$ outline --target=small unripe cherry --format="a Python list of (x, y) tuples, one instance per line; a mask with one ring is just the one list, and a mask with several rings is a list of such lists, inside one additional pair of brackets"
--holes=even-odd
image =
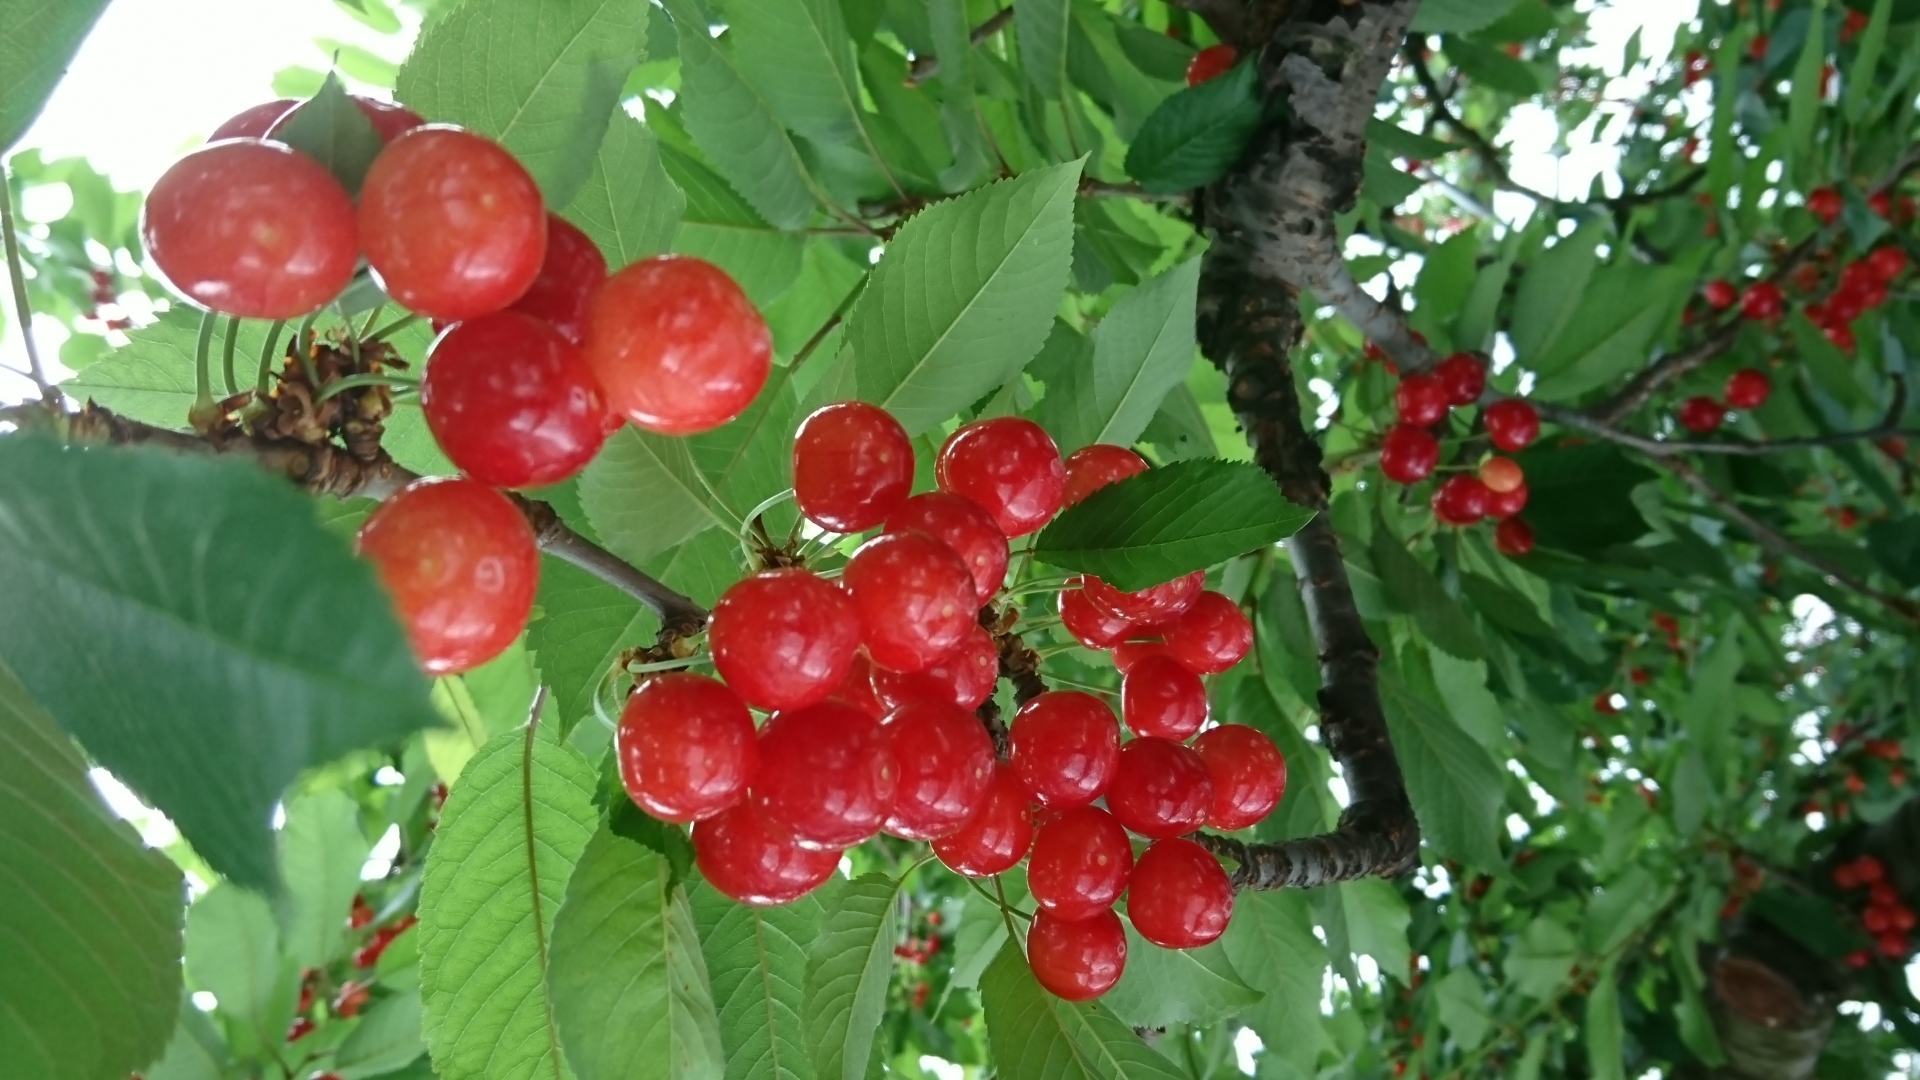
[(877, 526), (906, 502), (912, 485), (914, 462), (910, 438), (895, 418), (878, 406), (856, 400), (827, 405), (807, 416), (796, 433), (792, 453), (793, 483), (796, 502), (802, 514), (826, 530), (842, 533), (858, 532)]
[(1147, 471), (1149, 463), (1133, 450), (1116, 445), (1095, 443), (1076, 450), (1066, 458), (1065, 506), (1075, 505), (1100, 488), (1117, 481)]
[(1389, 430), (1383, 440), (1380, 455), (1381, 473), (1394, 482), (1407, 485), (1417, 483), (1431, 476), (1438, 464), (1441, 449), (1436, 438), (1423, 428), (1402, 424)]
[(1486, 383), (1486, 366), (1479, 356), (1469, 352), (1457, 352), (1442, 360), (1432, 371), (1445, 390), (1448, 403), (1456, 407), (1467, 406), (1476, 402), (1484, 391)]
[(1510, 517), (1499, 522), (1495, 529), (1495, 544), (1499, 552), (1510, 557), (1522, 557), (1531, 553), (1535, 545), (1535, 537), (1532, 529), (1522, 518)]
[(1234, 602), (1218, 592), (1203, 591), (1191, 607), (1171, 622), (1164, 625), (1162, 632), (1167, 654), (1196, 674), (1217, 674), (1230, 669), (1250, 651), (1253, 643), (1253, 627), (1245, 612)]
[(1112, 905), (1125, 890), (1133, 862), (1132, 849), (1124, 828), (1108, 811), (1089, 805), (1066, 811), (1037, 829), (1028, 862), (1028, 886), (1039, 908), (1068, 921), (1090, 918)]
[(1006, 536), (988, 513), (971, 499), (938, 491), (913, 496), (887, 517), (885, 532), (922, 532), (944, 543), (960, 557), (972, 573), (980, 605), (984, 606), (1003, 586), (1009, 559), (1009, 546)]
[(1226, 930), (1233, 910), (1233, 893), (1230, 879), (1216, 858), (1193, 840), (1170, 838), (1157, 841), (1144, 852), (1133, 872), (1127, 910), (1136, 930), (1151, 943), (1172, 949), (1194, 949), (1216, 940)]
[(686, 672), (668, 672), (649, 678), (626, 700), (617, 731), (620, 772), (628, 794), (644, 811), (665, 821), (688, 822), (710, 817), (736, 804), (744, 796), (758, 763), (757, 733), (747, 707), (732, 690), (716, 680)]
[(1118, 983), (1126, 964), (1128, 945), (1123, 923), (1111, 907), (1084, 920), (1066, 921), (1040, 910), (1034, 915), (1027, 938), (1028, 962), (1037, 980), (1046, 991), (1066, 1001), (1080, 1002), (1098, 998)]
[(1497, 494), (1513, 491), (1524, 483), (1524, 471), (1518, 463), (1509, 458), (1491, 457), (1482, 463), (1478, 471), (1479, 477), (1489, 490)]
[(1488, 405), (1483, 411), (1482, 419), (1490, 440), (1497, 449), (1511, 453), (1519, 451), (1534, 442), (1538, 435), (1540, 426), (1538, 413), (1530, 403), (1515, 399), (1505, 399)]
[(1211, 776), (1203, 759), (1191, 748), (1171, 739), (1141, 736), (1122, 745), (1118, 768), (1104, 798), (1109, 812), (1129, 831), (1150, 839), (1162, 839), (1191, 833), (1205, 824), (1213, 806), (1214, 792)]
[(922, 671), (959, 647), (976, 625), (978, 607), (976, 583), (966, 564), (950, 547), (923, 532), (884, 533), (862, 545), (848, 561), (842, 579), (858, 616), (862, 642), (875, 665), (901, 672)]
[(1718, 401), (1706, 396), (1694, 396), (1683, 401), (1677, 413), (1678, 422), (1690, 431), (1701, 434), (1709, 433), (1719, 428), (1725, 420), (1725, 409)]
[(826, 700), (848, 675), (860, 644), (859, 627), (853, 604), (839, 587), (803, 569), (789, 568), (759, 572), (730, 586), (714, 607), (708, 626), (709, 647), (718, 673), (746, 702), (766, 710), (790, 709)]
[(1117, 765), (1119, 752), (1119, 725), (1110, 708), (1097, 697), (1078, 691), (1047, 691), (1020, 708), (1010, 726), (1011, 767), (1037, 803), (1056, 810), (1087, 805), (1106, 791)]
[(1462, 474), (1451, 476), (1436, 489), (1432, 499), (1432, 508), (1441, 523), (1454, 526), (1466, 526), (1476, 523), (1486, 516), (1490, 491), (1478, 478)]
[(1060, 509), (1065, 500), (1066, 470), (1056, 444), (1039, 425), (1019, 417), (1000, 417), (967, 424), (953, 433), (943, 445), (935, 465), (940, 489), (970, 498), (985, 508), (1008, 538), (1022, 536), (1042, 528)]
[(1413, 374), (1402, 379), (1395, 391), (1396, 409), (1401, 422), (1418, 427), (1428, 427), (1444, 419), (1449, 409), (1449, 394), (1446, 386), (1435, 375)]
[(1058, 594), (1058, 607), (1063, 626), (1080, 643), (1090, 649), (1109, 649), (1123, 642), (1137, 627), (1132, 621), (1116, 617), (1098, 608), (1087, 595), (1080, 580), (1076, 580)]
[(1191, 745), (1205, 765), (1213, 784), (1213, 800), (1205, 823), (1214, 828), (1231, 831), (1250, 827), (1265, 818), (1277, 806), (1285, 792), (1287, 774), (1285, 758), (1266, 734), (1244, 724), (1222, 724), (1200, 734)]
[(942, 863), (955, 872), (970, 877), (987, 877), (1010, 869), (1024, 859), (1031, 847), (1034, 825), (1026, 790), (1008, 765), (996, 763), (988, 790), (978, 811), (953, 833), (933, 841), (932, 848)]
[(1726, 404), (1731, 408), (1745, 410), (1757, 409), (1763, 405), (1770, 395), (1772, 382), (1765, 373), (1755, 369), (1741, 369), (1729, 377), (1725, 391)]
[(1121, 696), (1123, 721), (1135, 734), (1173, 740), (1185, 740), (1197, 732), (1207, 719), (1208, 706), (1205, 688), (1199, 676), (1168, 655), (1163, 653), (1144, 658), (1129, 667), (1123, 679)]

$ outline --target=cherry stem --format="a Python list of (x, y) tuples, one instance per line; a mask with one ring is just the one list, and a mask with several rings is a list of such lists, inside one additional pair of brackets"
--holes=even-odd
[(696, 656), (665, 661), (642, 663), (629, 663), (625, 668), (630, 673), (636, 675), (682, 669), (711, 663), (711, 657), (707, 654), (701, 654)]
[(1022, 912), (1018, 912), (1007, 900), (1000, 874), (993, 876), (995, 893), (997, 894), (997, 903), (1007, 927), (1010, 941), (1014, 942), (1017, 946), (1021, 944), (1017, 929), (1012, 920), (1012, 915), (1018, 913), (1030, 922), (1032, 917)]
[(318, 379), (312, 363), (310, 352), (312, 341), (311, 332), (320, 312), (316, 311), (303, 319), (296, 332), (293, 348), (297, 359), (310, 386), (317, 386)]
[(386, 301), (381, 301), (370, 310), (355, 334), (355, 341), (374, 340), (369, 337), (369, 333), (376, 319), (383, 313), (386, 306)]
[(263, 398), (270, 392), (271, 384), (272, 361), (275, 354), (275, 349), (286, 324), (284, 320), (274, 322), (269, 331), (261, 352), (256, 381), (256, 399)]
[(387, 373), (359, 373), (334, 380), (326, 385), (315, 397), (316, 405), (346, 390), (370, 386), (382, 386), (400, 388), (417, 388), (421, 381), (417, 378)]
[(225, 393), (230, 397), (238, 393), (238, 387), (235, 369), (235, 352), (238, 341), (240, 320), (238, 316), (230, 316), (227, 323), (223, 345), (222, 364)]
[(10, 279), (14, 304), (21, 331), (21, 338), (28, 365), (25, 375), (38, 387), (44, 400), (50, 404), (58, 404), (61, 400), (61, 394), (48, 379), (38, 349), (32, 326), (32, 309), (27, 295), (23, 261), (20, 254), (10, 188), (10, 173), (0, 167), (0, 240), (4, 240), (4, 252)]
[(789, 487), (774, 495), (767, 498), (750, 510), (746, 516), (746, 521), (750, 523), (760, 518), (764, 513), (783, 502), (795, 496), (794, 488)]
[(392, 334), (418, 321), (422, 317), (416, 314), (410, 313), (393, 320), (369, 334), (362, 334), (363, 339), (367, 341), (379, 341), (383, 340)]
[(213, 405), (210, 382), (209, 360), (211, 341), (218, 316), (212, 310), (203, 313), (198, 334), (195, 357), (195, 410), (205, 410)]
[(1023, 583), (1005, 591), (1002, 599), (1013, 599), (1023, 596), (1039, 593), (1055, 593), (1063, 591), (1072, 584), (1078, 575), (1073, 575), (1056, 578), (1042, 579)]

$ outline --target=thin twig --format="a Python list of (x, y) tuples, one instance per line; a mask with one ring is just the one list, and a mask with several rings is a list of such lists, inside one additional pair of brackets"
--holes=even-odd
[(61, 402), (61, 393), (49, 380), (38, 351), (32, 324), (32, 311), (27, 295), (23, 261), (19, 250), (13, 205), (11, 199), (10, 174), (0, 166), (0, 237), (4, 242), (4, 253), (11, 283), (14, 305), (20, 327), (22, 341), (29, 367), (25, 374), (40, 391), (43, 399), (52, 405)]
[[(996, 34), (1014, 19), (1014, 9), (1010, 6), (1002, 9), (975, 28), (969, 35), (969, 45), (977, 46)], [(937, 55), (930, 54), (914, 58), (906, 82), (907, 87), (916, 87), (937, 75), (940, 61)]]
[(1730, 456), (1754, 456), (1836, 446), (1891, 437), (1920, 438), (1920, 429), (1901, 428), (1897, 423), (1883, 424), (1866, 429), (1817, 436), (1756, 440), (1731, 439), (1722, 441), (1656, 439), (1619, 430), (1576, 410), (1535, 402), (1535, 406), (1542, 419), (1581, 431), (1654, 457), (1661, 458), (1684, 454), (1700, 454)]

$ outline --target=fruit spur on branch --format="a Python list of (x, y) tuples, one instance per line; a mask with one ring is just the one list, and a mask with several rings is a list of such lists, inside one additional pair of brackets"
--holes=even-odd
[[(689, 825), (697, 869), (720, 893), (750, 906), (788, 903), (819, 887), (840, 867), (845, 850), (884, 836), (931, 845), (931, 857), (968, 879), (994, 878), (1021, 865), (1035, 910), (1001, 909), (1026, 921), (1029, 960), (1042, 986), (1067, 1000), (1098, 998), (1119, 980), (1129, 948), (1117, 904), (1144, 940), (1168, 950), (1201, 947), (1224, 933), (1234, 906), (1229, 874), (1192, 833), (1250, 829), (1281, 801), (1287, 766), (1274, 742), (1251, 726), (1210, 722), (1207, 678), (1237, 665), (1254, 645), (1250, 618), (1198, 570), (1130, 592), (1090, 575), (1042, 578), (1013, 546), (1104, 487), (1150, 471), (1133, 449), (1095, 442), (1066, 456), (1036, 422), (1005, 416), (959, 425), (938, 449), (934, 490), (914, 494), (914, 442), (887, 409), (850, 399), (812, 411), (793, 438), (791, 496), (806, 527), (775, 543), (756, 510), (742, 539), (746, 574), (723, 592), (703, 627), (627, 655), (602, 686), (631, 685), (614, 721), (620, 778), (636, 806), (660, 821)], [(742, 415), (769, 380), (774, 348), (766, 320), (728, 273), (698, 258), (665, 254), (612, 270), (587, 235), (549, 210), (529, 172), (498, 142), (379, 102), (348, 98), (332, 84), (313, 102), (274, 101), (242, 112), (166, 172), (147, 199), (142, 235), (168, 284), (213, 315), (300, 323), (277, 373), (263, 356), (259, 389), (196, 409), (202, 434), (259, 430), (298, 400), (415, 394), (429, 432), (459, 476), (418, 478), (387, 498), (360, 526), (357, 549), (378, 570), (421, 668), (436, 676), (472, 671), (518, 640), (534, 608), (540, 564), (534, 529), (512, 491), (555, 485), (579, 474), (623, 423), (663, 437), (707, 433)], [(392, 303), (436, 331), (417, 381), (382, 331), (311, 333), (319, 313)], [(1080, 648), (1111, 656), (1110, 685), (1052, 683), (1045, 657)], [(305, 152), (359, 137), (369, 144), (361, 163)], [(1037, 647), (1019, 632), (1022, 622), (1063, 639)], [(1010, 724), (995, 699), (1003, 680), (1012, 689)]]

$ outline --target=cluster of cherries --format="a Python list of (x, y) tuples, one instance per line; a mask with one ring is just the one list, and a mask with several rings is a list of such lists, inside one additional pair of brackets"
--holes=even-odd
[[(1909, 261), (1904, 249), (1888, 244), (1842, 266), (1834, 287), (1824, 300), (1810, 301), (1802, 308), (1808, 320), (1821, 329), (1825, 338), (1844, 351), (1852, 353), (1857, 344), (1851, 324), (1862, 315), (1886, 303), (1890, 286), (1908, 270)], [(1714, 280), (1704, 286), (1703, 295), (1710, 307), (1725, 309), (1739, 303), (1741, 314), (1752, 321), (1772, 323), (1785, 312), (1787, 302), (1784, 290), (1772, 280), (1756, 281), (1741, 290), (1727, 280)], [(1829, 223), (1838, 213), (1838, 194), (1832, 195), (1833, 206), (1816, 200), (1822, 192), (1833, 193), (1831, 188), (1822, 188), (1809, 197), (1809, 208)], [(1818, 287), (1822, 271), (1811, 263), (1795, 273), (1794, 285), (1810, 293)]]
[[(1430, 429), (1445, 420), (1451, 409), (1476, 405), (1486, 388), (1485, 361), (1471, 352), (1457, 352), (1445, 358), (1430, 372), (1401, 377), (1395, 392), (1396, 423), (1385, 435), (1380, 446), (1380, 468), (1388, 479), (1408, 486), (1432, 477), (1439, 465), (1441, 445)], [(1516, 515), (1525, 507), (1528, 495), (1523, 468), (1513, 459), (1492, 454), (1472, 473), (1462, 472), (1449, 476), (1435, 488), (1431, 504), (1437, 520), (1452, 527), (1467, 527), (1489, 518), (1496, 520), (1495, 539), (1498, 550), (1515, 557), (1530, 553), (1535, 543), (1532, 529)], [(1479, 418), (1493, 447), (1511, 454), (1525, 448), (1537, 439), (1541, 425), (1536, 408), (1521, 399), (1505, 398), (1482, 406)]]
[[(374, 928), (367, 941), (353, 952), (351, 961), (353, 968), (362, 970), (374, 968), (394, 940), (417, 924), (416, 916), (408, 914), (388, 925)], [(315, 990), (321, 981), (322, 971), (310, 968), (303, 970), (295, 1018), (291, 1023), (285, 1038), (288, 1043), (296, 1042), (316, 1030), (317, 1025), (310, 1015), (316, 1000)], [(371, 999), (370, 983), (349, 978), (340, 985), (328, 1004), (330, 1015), (342, 1018), (355, 1017)], [(355, 894), (346, 924), (350, 932), (361, 932), (376, 922), (376, 913), (362, 895)]]
[[(1916, 913), (1903, 903), (1896, 888), (1888, 881), (1884, 864), (1873, 855), (1863, 855), (1834, 867), (1831, 878), (1838, 888), (1850, 891), (1865, 890), (1867, 902), (1860, 922), (1874, 938), (1876, 950), (1887, 959), (1901, 959), (1909, 953), (1911, 945), (1909, 937), (1916, 925)], [(1860, 950), (1847, 957), (1852, 967), (1865, 967), (1872, 959), (1867, 950)]]
[[(1106, 992), (1122, 973), (1128, 940), (1112, 905), (1129, 889), (1129, 915), (1142, 937), (1166, 948), (1196, 948), (1223, 933), (1233, 906), (1229, 879), (1217, 860), (1187, 835), (1201, 828), (1244, 829), (1269, 813), (1284, 791), (1285, 762), (1266, 735), (1237, 724), (1210, 728), (1203, 674), (1226, 671), (1250, 650), (1252, 627), (1232, 601), (1202, 588), (1200, 573), (1130, 594), (1090, 576), (1060, 597), (1064, 622), (1079, 640), (1109, 648), (1135, 637), (1119, 695), (1130, 741), (1102, 698), (1078, 691), (1042, 691), (1017, 710), (1003, 763), (977, 710), (989, 700), (1001, 672), (1001, 647), (979, 617), (1004, 585), (1011, 538), (1036, 532), (1067, 504), (1148, 465), (1122, 446), (1087, 446), (1064, 461), (1049, 435), (1029, 420), (1001, 417), (965, 425), (946, 440), (937, 459), (938, 490), (912, 496), (913, 450), (904, 429), (880, 407), (845, 401), (812, 413), (798, 429), (793, 454), (794, 497), (805, 518), (835, 535), (879, 531), (855, 549), (836, 580), (797, 566), (760, 571), (731, 586), (713, 608), (706, 639), (718, 679), (681, 670), (644, 677), (625, 705), (616, 734), (623, 781), (638, 806), (662, 820), (691, 823), (697, 864), (710, 884), (743, 904), (785, 904), (817, 888), (838, 868), (843, 851), (880, 833), (925, 842), (948, 868), (973, 878), (1000, 874), (1026, 860), (1028, 885), (1037, 907), (1027, 945), (1038, 980), (1056, 995), (1080, 1001)], [(1136, 863), (1129, 831), (1152, 842)], [(770, 714), (757, 729), (751, 709)]]

